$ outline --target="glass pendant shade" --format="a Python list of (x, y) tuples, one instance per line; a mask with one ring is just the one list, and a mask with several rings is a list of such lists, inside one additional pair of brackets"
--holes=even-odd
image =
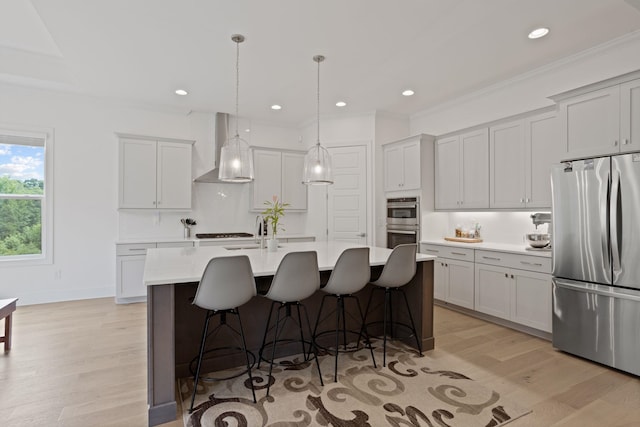
[(303, 178), (303, 183), (309, 185), (324, 185), (333, 184), (331, 159), (327, 149), (318, 144), (317, 144), (309, 149), (305, 156)]
[(224, 144), (221, 151), (219, 166), (219, 177), (220, 181), (238, 183), (249, 182), (253, 180), (253, 161), (249, 145), (248, 143), (237, 135), (236, 135)]

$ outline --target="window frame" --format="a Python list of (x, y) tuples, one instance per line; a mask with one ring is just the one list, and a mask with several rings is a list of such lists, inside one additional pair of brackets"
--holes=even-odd
[(11, 255), (0, 255), (0, 267), (53, 264), (53, 187), (53, 171), (54, 129), (34, 126), (17, 126), (0, 123), (0, 134), (19, 137), (37, 138), (43, 140), (44, 156), (44, 187), (42, 195), (6, 195), (0, 196), (1, 199), (41, 200), (41, 254)]

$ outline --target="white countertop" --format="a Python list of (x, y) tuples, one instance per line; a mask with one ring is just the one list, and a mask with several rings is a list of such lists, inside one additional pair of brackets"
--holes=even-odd
[[(255, 276), (267, 276), (275, 274), (278, 266), (285, 254), (294, 251), (317, 251), (319, 270), (332, 270), (340, 254), (347, 248), (364, 246), (347, 242), (333, 241), (316, 242), (285, 243), (275, 252), (269, 252), (265, 249), (252, 249), (228, 250), (221, 246), (194, 247), (178, 248), (161, 248), (149, 249), (146, 256), (143, 280), (146, 286), (164, 284), (198, 282), (209, 260), (214, 257), (248, 255)], [(370, 247), (370, 266), (385, 264), (392, 249), (376, 247)], [(435, 260), (435, 256), (423, 254), (417, 254), (416, 258), (418, 262)]]
[(528, 245), (524, 243), (520, 244), (492, 243), (493, 242), (470, 243), (454, 242), (441, 239), (433, 239), (429, 240), (424, 240), (419, 243), (430, 244), (445, 245), (447, 246), (474, 249), (490, 250), (494, 251), (512, 253), (529, 255), (549, 258), (553, 255), (551, 251), (545, 251), (527, 250)]
[[(242, 237), (220, 238), (197, 238), (194, 233), (193, 237), (188, 238), (178, 237), (150, 237), (118, 239), (115, 243), (118, 244), (154, 243), (159, 242), (173, 243), (178, 242), (192, 242), (213, 241), (225, 243), (230, 243), (237, 242), (235, 243), (254, 241), (256, 237)], [(278, 237), (283, 239), (304, 238), (315, 238), (315, 235), (303, 234), (278, 234)], [(270, 239), (270, 235), (265, 237)]]

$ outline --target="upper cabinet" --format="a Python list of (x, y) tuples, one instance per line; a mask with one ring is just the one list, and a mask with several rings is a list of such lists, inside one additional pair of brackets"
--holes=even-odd
[(489, 207), (489, 137), (487, 128), (481, 129), (436, 140), (435, 157), (435, 180), (436, 184), (435, 193), (436, 200), (435, 205), (436, 209), (448, 210), (453, 209), (483, 209)]
[(191, 209), (192, 171), (192, 145), (194, 141), (132, 135), (118, 134), (119, 138), (119, 208), (126, 209), (164, 209), (187, 210)]
[(561, 160), (563, 152), (559, 139), (558, 121), (554, 111), (492, 126), (489, 130), (490, 140), (490, 208), (551, 208), (550, 172), (552, 164), (557, 163)]
[(417, 190), (421, 187), (420, 152), (420, 138), (411, 138), (413, 139), (388, 144), (383, 147), (384, 159), (384, 187), (385, 191)]
[(559, 104), (561, 124), (561, 142), (566, 152), (566, 159), (575, 159), (640, 150), (640, 72), (634, 72), (609, 80), (560, 94), (551, 98)]
[(252, 202), (251, 211), (262, 211), (266, 208), (264, 201), (271, 201), (275, 194), (283, 203), (289, 203), (285, 210), (292, 211), (307, 211), (307, 189), (303, 182), (304, 153), (260, 148), (253, 148), (254, 178), (251, 194)]

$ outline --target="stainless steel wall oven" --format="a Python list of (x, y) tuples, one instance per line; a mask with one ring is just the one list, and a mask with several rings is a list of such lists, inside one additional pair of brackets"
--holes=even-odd
[(420, 206), (418, 197), (407, 197), (403, 198), (393, 198), (387, 199), (387, 218), (386, 222), (387, 236), (387, 248), (393, 248), (400, 244), (412, 243), (417, 244), (420, 231)]

